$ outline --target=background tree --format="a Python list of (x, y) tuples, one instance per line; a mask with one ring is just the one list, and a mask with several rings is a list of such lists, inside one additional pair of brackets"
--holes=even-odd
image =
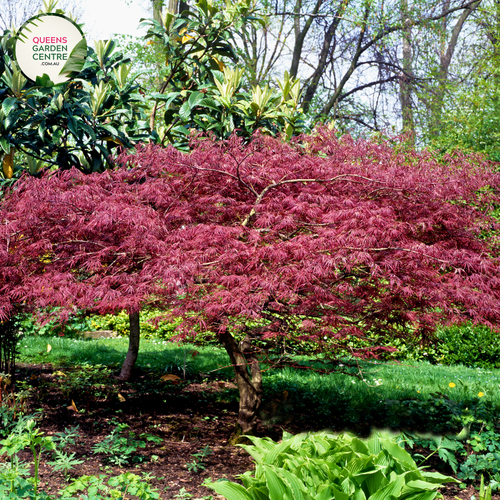
[(75, 19), (81, 16), (83, 9), (83, 4), (72, 0), (0, 0), (0, 32), (7, 30), (18, 29), (23, 25), (26, 20), (42, 11), (46, 12), (58, 9), (64, 11), (71, 17)]
[(127, 168), (86, 176), (74, 171), (24, 181), (2, 204), (0, 234), (1, 318), (7, 317), (15, 304), (24, 303), (32, 307), (62, 306), (68, 312), (75, 307), (102, 312), (124, 309), (135, 314), (146, 304), (153, 304), (184, 318), (180, 332), (189, 336), (208, 329), (216, 333), (232, 361), (240, 394), (239, 426), (245, 434), (253, 431), (262, 397), (261, 354), (254, 340), (291, 337), (314, 342), (333, 368), (327, 349), (347, 335), (363, 336), (372, 331), (391, 337), (430, 336), (437, 324), (472, 320), (492, 326), (500, 321), (500, 248), (498, 235), (484, 238), (485, 233), (498, 230), (498, 223), (487, 214), (500, 201), (499, 180), (487, 163), (458, 154), (438, 163), (428, 152), (419, 153), (394, 145), (339, 139), (326, 129), (288, 143), (259, 135), (247, 144), (235, 136), (226, 142), (199, 139), (190, 154), (150, 146), (119, 158)]
[[(425, 89), (419, 95), (427, 99), (427, 109), (436, 118), (440, 116), (439, 109), (444, 98), (454, 56), (463, 47), (462, 36), (469, 31), (471, 16), (480, 2), (421, 0), (413, 2), (391, 2), (344, 0), (332, 3), (321, 0), (284, 0), (272, 5), (263, 2), (259, 4), (266, 16), (275, 22), (268, 22), (264, 31), (246, 37), (247, 45), (253, 50), (245, 49), (242, 53), (248, 67), (254, 68), (253, 56), (266, 57), (266, 50), (257, 48), (267, 40), (273, 40), (267, 46), (267, 60), (260, 65), (270, 73), (278, 67), (288, 67), (291, 76), (300, 78), (304, 88), (301, 105), (304, 112), (310, 112), (313, 120), (320, 118), (335, 120), (340, 127), (346, 126), (352, 130), (362, 128), (380, 130), (400, 129), (398, 122), (404, 121), (402, 129), (413, 130), (410, 106), (415, 107), (417, 97), (415, 91), (420, 84)], [(274, 38), (269, 37), (268, 30), (273, 32)]]
[(500, 30), (499, 17), (499, 7), (497, 2), (483, 2), (475, 11), (471, 21), (473, 28), (468, 39), (468, 50), (462, 54), (459, 62), (462, 69), (451, 88), (447, 89), (446, 98), (442, 109), (440, 130), (430, 137), (430, 142), (436, 147), (443, 151), (458, 147), (471, 151), (478, 151), (484, 153), (493, 161), (500, 161), (500, 150), (498, 130), (499, 126), (498, 117), (498, 63), (500, 55), (498, 43)]

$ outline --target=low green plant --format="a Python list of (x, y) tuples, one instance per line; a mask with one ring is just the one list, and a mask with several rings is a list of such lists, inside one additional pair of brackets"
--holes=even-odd
[(213, 452), (207, 444), (200, 452), (195, 453), (191, 455), (193, 457), (193, 461), (186, 464), (187, 469), (191, 472), (197, 473), (206, 469), (206, 466), (204, 462), (205, 458)]
[[(75, 452), (70, 455), (62, 450), (68, 444), (75, 444), (75, 440), (78, 435), (77, 428), (70, 428), (53, 436), (46, 436), (36, 426), (36, 416), (26, 416), (20, 418), (6, 439), (0, 440), (0, 454), (7, 454), (11, 462), (6, 462), (0, 469), (0, 498), (26, 498), (41, 499), (50, 498), (44, 493), (40, 493), (38, 487), (39, 481), (38, 474), (42, 453), (51, 451), (54, 459), (49, 463), (55, 471), (62, 470), (68, 480), (68, 473), (74, 466), (84, 461), (75, 459)], [(30, 465), (19, 460), (18, 453), (27, 447), (31, 449), (35, 473), (31, 477)]]
[(418, 465), (421, 465), (435, 454), (445, 463), (449, 464), (455, 474), (457, 473), (458, 467), (458, 461), (456, 455), (458, 450), (463, 450), (463, 447), (459, 441), (442, 436), (430, 436), (432, 435), (423, 436), (407, 433), (402, 433), (402, 436), (405, 442), (412, 450), (415, 445), (429, 450), (431, 453), (427, 455), (416, 453), (412, 455), (413, 458), (419, 460)]
[(427, 361), (434, 364), (456, 365), (461, 364), (467, 366), (487, 369), (500, 368), (500, 336), (488, 327), (481, 325), (470, 324), (441, 327), (437, 332), (436, 339), (423, 345), (418, 338), (393, 339), (384, 342), (398, 350), (382, 354), (385, 359), (420, 361)]
[(30, 492), (34, 495), (33, 484), (28, 482), (25, 478), (30, 475), (30, 467), (26, 462), (20, 461), (16, 455), (14, 455), (9, 462), (0, 463), (0, 498), (4, 499), (25, 498), (25, 493)]
[(492, 422), (486, 422), (482, 421), (479, 429), (472, 429), (466, 442), (467, 448), (473, 452), (469, 454), (464, 450), (462, 453), (466, 458), (464, 462), (460, 465), (460, 470), (457, 476), (461, 480), (469, 482), (478, 481), (480, 478), (487, 477), (490, 482), (490, 486), (493, 490), (497, 490), (500, 485), (500, 435)]
[(92, 364), (86, 363), (74, 367), (70, 370), (56, 372), (58, 385), (63, 394), (66, 398), (83, 401), (89, 403), (99, 398), (108, 398), (118, 392), (114, 385), (109, 383), (112, 379), (113, 371), (111, 368), (101, 364)]
[(17, 416), (15, 411), (10, 407), (5, 405), (0, 405), (0, 438), (4, 438), (7, 437), (16, 424), (16, 418)]
[(97, 444), (92, 449), (93, 453), (97, 454), (101, 454), (105, 456), (108, 463), (119, 466), (127, 465), (132, 462), (143, 462), (146, 458), (136, 453), (139, 448), (145, 448), (148, 441), (159, 443), (162, 440), (156, 436), (148, 434), (141, 434), (138, 440), (133, 432), (125, 432), (130, 427), (126, 424), (118, 423), (109, 435), (104, 438), (104, 440)]
[(75, 444), (76, 440), (79, 436), (78, 430), (78, 426), (71, 428), (67, 428), (62, 432), (56, 434), (53, 439), (56, 445), (54, 449), (53, 460), (47, 463), (52, 466), (54, 471), (62, 471), (64, 474), (67, 481), (69, 478), (69, 471), (73, 469), (77, 465), (83, 463), (83, 460), (75, 459), (75, 453), (68, 454), (62, 449), (69, 444)]
[(193, 498), (193, 495), (187, 491), (183, 486), (179, 491), (174, 497), (174, 499), (179, 500), (185, 500), (191, 498)]
[(484, 478), (485, 477), (481, 476), (480, 488), (479, 495), (479, 500), (491, 500), (492, 498), (492, 488), (489, 484), (486, 488), (484, 482)]
[(197, 372), (193, 361), (193, 357), (191, 355), (188, 359), (187, 348), (185, 346), (183, 356), (176, 356), (172, 359), (169, 360), (165, 367), (165, 373), (171, 373), (180, 376), (185, 380), (187, 376), (193, 377)]
[[(117, 476), (109, 477), (105, 475), (93, 476), (82, 476), (74, 480), (72, 484), (63, 489), (60, 493), (59, 500), (73, 500), (77, 498), (93, 500), (124, 499), (129, 495), (141, 500), (155, 500), (160, 497), (156, 489), (151, 488), (147, 481), (149, 478), (143, 475), (143, 477), (127, 472)], [(82, 495), (85, 491), (86, 495)]]
[(276, 443), (267, 438), (248, 437), (254, 445), (240, 445), (249, 452), (256, 462), (255, 473), (247, 472), (239, 476), (244, 486), (227, 481), (223, 482), (206, 481), (204, 484), (229, 500), (248, 500), (270, 498), (302, 500), (324, 500), (334, 498), (338, 500), (363, 499), (380, 500), (384, 499), (429, 500), (443, 496), (436, 490), (447, 482), (459, 482), (453, 478), (436, 472), (429, 472), (418, 466), (402, 445), (404, 441), (401, 436), (379, 431), (364, 441), (349, 433), (335, 435), (327, 432), (301, 434), (294, 436), (284, 432), (282, 443)]
[(84, 316), (83, 311), (69, 317), (65, 324), (61, 324), (60, 320), (54, 319), (47, 321), (43, 321), (42, 318), (32, 314), (22, 313), (18, 315), (18, 320), (20, 328), (24, 335), (28, 336), (32, 335), (49, 336), (74, 337), (82, 332), (90, 329), (88, 319)]
[(73, 469), (75, 466), (85, 462), (82, 460), (74, 458), (76, 454), (74, 453), (69, 454), (57, 448), (53, 450), (55, 455), (53, 460), (47, 463), (51, 465), (54, 471), (62, 471), (67, 481), (69, 478), (69, 471)]
[(39, 469), (42, 453), (46, 451), (51, 451), (55, 449), (55, 444), (50, 436), (46, 436), (37, 428), (35, 419), (31, 416), (28, 416), (20, 418), (15, 427), (9, 436), (0, 442), (0, 455), (6, 454), (11, 460), (11, 488), (13, 488), (16, 481), (21, 481), (18, 475), (15, 479), (12, 474), (16, 469), (13, 464), (20, 464), (17, 460), (17, 454), (22, 450), (29, 446), (32, 454), (34, 467), (34, 473), (32, 479), (33, 491), (36, 499), (38, 493), (39, 475)]

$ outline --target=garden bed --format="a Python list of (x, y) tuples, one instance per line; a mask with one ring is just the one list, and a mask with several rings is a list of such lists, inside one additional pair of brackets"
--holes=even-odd
[[(45, 435), (52, 436), (68, 428), (78, 426), (78, 436), (73, 444), (66, 445), (65, 452), (82, 462), (68, 472), (68, 478), (61, 472), (55, 472), (49, 464), (51, 453), (43, 454), (40, 470), (41, 490), (53, 494), (68, 484), (68, 479), (86, 475), (118, 475), (125, 472), (148, 475), (152, 486), (158, 489), (161, 499), (180, 498), (220, 498), (201, 484), (206, 478), (235, 480), (236, 476), (252, 468), (252, 460), (245, 450), (226, 444), (232, 432), (237, 413), (237, 406), (234, 401), (224, 401), (223, 395), (233, 387), (231, 382), (220, 380), (154, 384), (147, 374), (138, 370), (133, 381), (126, 384), (111, 380), (114, 391), (106, 396), (78, 398), (61, 392), (66, 369), (49, 365), (23, 365), (18, 367), (18, 385), (30, 384), (33, 388), (25, 406), (28, 412), (41, 411), (39, 426)], [(144, 447), (136, 446), (136, 450), (128, 455), (128, 463), (120, 463), (120, 452), (113, 455), (93, 452), (93, 447), (104, 441), (118, 426), (125, 426), (119, 436), (132, 436), (132, 446), (143, 441)], [(276, 440), (280, 439), (283, 429), (293, 433), (309, 430), (300, 427), (297, 420), (290, 419), (287, 424), (260, 426), (257, 433), (269, 436)], [(449, 485), (443, 493), (446, 499), (470, 499), (476, 492), (471, 486), (464, 491), (455, 485)], [(23, 460), (30, 461), (30, 452), (24, 451), (19, 455)], [(440, 462), (434, 461), (430, 466), (435, 466)]]

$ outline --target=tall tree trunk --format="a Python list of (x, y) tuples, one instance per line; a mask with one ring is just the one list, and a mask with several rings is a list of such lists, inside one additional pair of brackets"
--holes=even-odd
[(306, 112), (309, 110), (310, 104), (316, 93), (322, 77), (326, 70), (328, 57), (332, 51), (332, 43), (337, 29), (347, 7), (349, 0), (341, 0), (340, 4), (332, 22), (329, 26), (326, 32), (319, 58), (315, 71), (306, 89), (302, 103), (302, 109)]
[(317, 0), (311, 14), (305, 22), (302, 28), (300, 23), (301, 17), (302, 0), (296, 0), (296, 3), (294, 7), (294, 27), (295, 39), (290, 70), (290, 74), (293, 78), (297, 77), (299, 65), (306, 36), (324, 0)]
[[(431, 134), (435, 136), (439, 135), (442, 127), (442, 114), (447, 85), (449, 82), (449, 67), (456, 48), (459, 37), (463, 27), (467, 19), (480, 4), (482, 0), (478, 0), (470, 5), (471, 6), (463, 10), (452, 31), (447, 46), (444, 40), (441, 47), (439, 68), (437, 78), (436, 87), (433, 92), (432, 100), (431, 119)], [(443, 13), (449, 10), (449, 0), (445, 0), (443, 7)], [(443, 30), (446, 29), (447, 18), (443, 16)]]
[(162, 23), (162, 22), (163, 0), (152, 0), (153, 18), (154, 20), (159, 22)]
[(402, 62), (402, 67), (403, 71), (399, 78), (400, 94), (400, 98), (402, 113), (402, 125), (403, 132), (411, 132), (414, 140), (415, 134), (415, 129), (413, 112), (412, 95), (413, 77), (414, 79), (412, 64), (412, 44), (411, 21), (408, 6), (408, 0), (401, 0), (401, 20), (404, 27), (402, 33), (403, 39)]
[(127, 381), (131, 378), (132, 370), (137, 359), (139, 350), (140, 338), (140, 316), (138, 311), (129, 315), (130, 328), (129, 345), (127, 354), (123, 364), (119, 379), (123, 381)]
[(257, 424), (257, 414), (262, 401), (262, 375), (254, 346), (252, 344), (252, 339), (256, 337), (259, 333), (257, 328), (249, 332), (242, 341), (238, 344), (232, 335), (228, 333), (221, 334), (220, 339), (230, 358), (235, 371), (237, 385), (239, 392), (239, 410), (236, 428), (230, 440), (230, 444), (236, 444), (241, 441), (243, 435), (253, 435)]

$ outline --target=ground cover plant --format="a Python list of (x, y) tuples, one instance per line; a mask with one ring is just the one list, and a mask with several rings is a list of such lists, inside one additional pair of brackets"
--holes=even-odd
[[(218, 370), (229, 360), (225, 350), (192, 346), (200, 352), (193, 358), (194, 373), (184, 381), (161, 381), (163, 362), (187, 346), (161, 342), (161, 352), (156, 341), (146, 340), (138, 360), (137, 372), (131, 383), (124, 383), (111, 374), (105, 382), (114, 389), (107, 390), (87, 408), (76, 399), (73, 404), (61, 385), (61, 373), (78, 373), (79, 355), (81, 366), (110, 362), (115, 374), (127, 345), (126, 339), (80, 340), (46, 336), (23, 339), (17, 376), (19, 384), (29, 391), (29, 407), (25, 410), (43, 409), (43, 415), (35, 420), (40, 431), (67, 455), (58, 457), (55, 450), (47, 450), (42, 454), (39, 466), (40, 490), (51, 495), (82, 475), (75, 487), (110, 487), (107, 482), (123, 474), (136, 474), (137, 478), (126, 477), (134, 484), (144, 480), (143, 473), (153, 476), (148, 482), (164, 498), (192, 494), (194, 498), (207, 497), (210, 493), (202, 484), (206, 478), (235, 480), (237, 475), (254, 469), (246, 452), (226, 445), (238, 410), (237, 391), (231, 371)], [(499, 406), (498, 371), (433, 365), (423, 362), (409, 364), (360, 362), (364, 371), (364, 380), (340, 374), (321, 374), (290, 369), (264, 371), (265, 398), (258, 433), (279, 441), (283, 428), (296, 434), (306, 430), (329, 428), (336, 432), (348, 428), (366, 436), (372, 428), (399, 424), (407, 428), (405, 442), (413, 442), (413, 448), (406, 448), (419, 467), (430, 465), (442, 474), (457, 477), (468, 485), (474, 484), (478, 487), (481, 475), (495, 488), (495, 451), (487, 448), (500, 437), (497, 425)], [(445, 488), (445, 498), (469, 498), (474, 492), (469, 485), (462, 493), (458, 486)], [(18, 453), (19, 461), (28, 463), (25, 479), (35, 476), (29, 469), (32, 453), (29, 449)], [(415, 430), (436, 432), (436, 428), (448, 437), (441, 438), (434, 435), (420, 436)], [(69, 364), (67, 354), (73, 350), (74, 354)]]
[(388, 145), (337, 137), (326, 128), (286, 144), (270, 137), (257, 136), (248, 144), (235, 137), (223, 143), (199, 138), (189, 156), (173, 149), (146, 147), (120, 158), (123, 168), (89, 177), (74, 171), (39, 179), (26, 179), (2, 202), (1, 269), (8, 285), (1, 299), (5, 317), (23, 300), (25, 307), (60, 306), (64, 317), (75, 307), (104, 314), (126, 309), (132, 321), (129, 350), (120, 376), (128, 379), (139, 348), (139, 310), (155, 305), (184, 318), (179, 331), (188, 337), (209, 329), (226, 349), (236, 371), (240, 400), (239, 428), (248, 434), (254, 428), (262, 397), (262, 377), (256, 340), (296, 335), (302, 340), (334, 340), (381, 330), (388, 336), (430, 336), (438, 323), (477, 320), (492, 328), (499, 317), (498, 240), (491, 232), (498, 222), (488, 214), (498, 199), (498, 176), (479, 158), (455, 156), (440, 162), (430, 155)]

